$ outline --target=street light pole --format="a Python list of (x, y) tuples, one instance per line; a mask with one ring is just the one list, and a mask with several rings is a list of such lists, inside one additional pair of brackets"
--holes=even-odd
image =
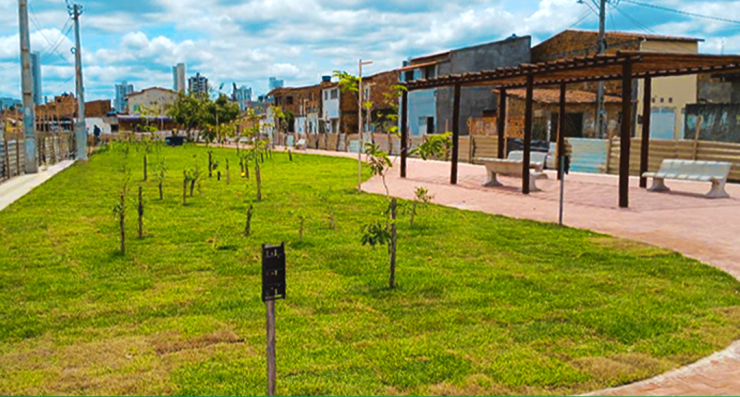
[[(31, 74), (30, 36), (28, 20), (28, 4), (27, 0), (19, 0), (19, 16), (21, 57), (22, 85), (25, 140), (25, 160), (24, 169), (27, 174), (33, 174), (38, 173), (36, 138), (35, 133), (36, 127), (33, 96), (33, 82)], [(20, 150), (17, 144), (16, 149)], [(16, 142), (20, 142), (17, 138)], [(15, 171), (20, 173), (20, 170)]]
[(83, 11), (83, 7), (77, 4), (68, 5), (68, 10), (74, 20), (75, 40), (74, 55), (75, 53), (76, 85), (78, 108), (77, 124), (75, 130), (76, 141), (77, 159), (87, 160), (87, 136), (85, 116), (85, 105), (82, 60), (79, 18)]
[[(599, 55), (605, 54), (607, 45), (606, 44), (606, 5), (608, 0), (600, 0), (599, 29), (598, 41), (597, 45)], [(604, 127), (604, 108), (605, 86), (603, 81), (598, 82), (597, 107), (597, 128), (598, 138), (603, 138), (605, 134)]]
[(361, 190), (362, 182), (362, 149), (364, 140), (363, 135), (364, 124), (363, 119), (363, 99), (364, 95), (363, 88), (363, 66), (367, 65), (371, 65), (374, 61), (364, 61), (360, 58), (359, 62), (358, 89), (358, 117), (359, 123), (358, 133), (359, 137), (358, 158), (358, 190)]

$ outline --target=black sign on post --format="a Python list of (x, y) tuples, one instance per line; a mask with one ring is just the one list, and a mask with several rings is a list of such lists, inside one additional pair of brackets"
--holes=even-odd
[(274, 301), (286, 298), (286, 268), (285, 245), (283, 242), (280, 246), (272, 246), (262, 245), (262, 298), (263, 302)]

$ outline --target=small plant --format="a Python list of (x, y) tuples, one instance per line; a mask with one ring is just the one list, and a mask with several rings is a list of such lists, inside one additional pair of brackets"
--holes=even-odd
[(209, 179), (212, 178), (213, 165), (213, 161), (212, 157), (213, 153), (212, 151), (208, 151), (208, 175)]
[(428, 189), (423, 187), (417, 187), (415, 194), (415, 199), (411, 205), (409, 212), (410, 216), (410, 227), (414, 227), (415, 218), (418, 213), (419, 207), (428, 205), (433, 200), (433, 196), (430, 195)]
[(158, 166), (158, 168), (156, 176), (156, 180), (158, 185), (160, 201), (164, 199), (163, 192), (163, 183), (165, 182), (167, 169), (165, 161), (163, 159)]
[(388, 223), (380, 220), (377, 220), (364, 225), (362, 229), (362, 239), (361, 239), (363, 246), (371, 246), (373, 249), (377, 246), (384, 246), (390, 243), (391, 237), (390, 229)]
[(112, 210), (114, 217), (118, 219), (119, 223), (120, 243), (120, 250), (122, 255), (125, 255), (125, 211), (126, 207), (125, 198), (125, 194), (121, 192), (120, 197), (120, 201), (114, 206)]
[(230, 185), (230, 167), (228, 157), (225, 161), (226, 180), (227, 185)]
[(435, 158), (440, 159), (448, 160), (450, 151), (452, 147), (452, 135), (450, 132), (440, 135), (430, 135), (425, 142), (421, 144), (418, 148), (414, 149), (409, 154), (413, 156), (418, 156), (425, 161)]
[(218, 161), (214, 160), (212, 163), (211, 171), (216, 171), (217, 175), (217, 181), (221, 181), (221, 174), (220, 170), (218, 170), (219, 165), (220, 165)]
[(246, 222), (245, 229), (244, 234), (245, 232), (245, 237), (249, 237), (251, 234), (251, 224), (254, 213), (254, 207), (251, 203), (247, 209), (246, 216)]
[(194, 197), (194, 190), (197, 183), (198, 185), (200, 194), (200, 181), (202, 176), (202, 172), (196, 162), (196, 166), (187, 173), (187, 178), (190, 183), (190, 197)]

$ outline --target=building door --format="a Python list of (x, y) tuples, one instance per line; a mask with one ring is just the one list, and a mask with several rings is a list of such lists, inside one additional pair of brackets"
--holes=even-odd
[(675, 140), (675, 113), (674, 109), (666, 108), (659, 108), (657, 109), (652, 109), (651, 118), (651, 139), (668, 140)]
[[(584, 113), (567, 113), (565, 122), (566, 125), (565, 138), (583, 138), (583, 127)], [(553, 113), (551, 117), (551, 129), (550, 142), (557, 142), (559, 123), (559, 113)]]

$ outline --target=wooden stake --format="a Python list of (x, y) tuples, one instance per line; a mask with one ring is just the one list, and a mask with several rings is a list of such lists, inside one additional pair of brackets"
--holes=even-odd
[(274, 301), (270, 300), (266, 302), (266, 319), (267, 341), (267, 347), (266, 351), (267, 359), (267, 367), (268, 385), (267, 396), (275, 396), (276, 392), (276, 387), (275, 383), (276, 377), (275, 338), (276, 340), (275, 323)]
[(391, 217), (392, 221), (391, 226), (390, 261), (390, 280), (389, 284), (391, 289), (393, 289), (397, 286), (395, 280), (396, 264), (397, 232), (396, 222), (397, 216), (397, 199), (393, 198), (391, 201)]

